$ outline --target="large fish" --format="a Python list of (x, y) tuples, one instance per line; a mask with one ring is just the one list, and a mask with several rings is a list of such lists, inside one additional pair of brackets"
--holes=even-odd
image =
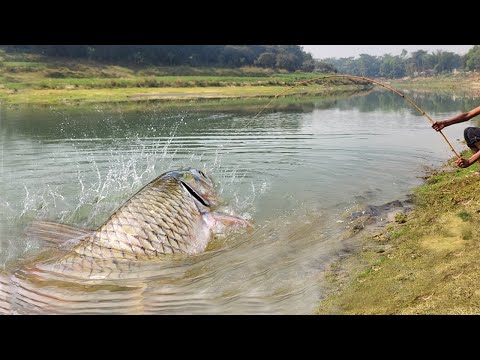
[[(204, 251), (213, 235), (251, 226), (249, 222), (239, 217), (217, 212), (219, 201), (212, 180), (202, 172), (192, 168), (164, 173), (146, 185), (122, 205), (97, 230), (85, 230), (57, 223), (40, 221), (33, 224), (30, 229), (30, 235), (55, 245), (51, 250), (40, 253), (32, 259), (26, 259), (5, 273), (0, 272), (0, 314), (69, 313), (88, 313), (107, 308), (117, 313), (148, 313), (148, 279), (157, 279), (159, 274), (171, 277), (169, 269), (164, 271), (162, 266), (171, 262), (152, 262), (151, 259), (168, 258), (173, 254), (196, 254)], [(126, 280), (117, 284), (119, 279)]]
[(212, 180), (200, 170), (191, 168), (183, 170), (177, 170), (164, 173), (149, 183), (141, 189), (114, 212), (103, 225), (93, 231), (78, 229), (65, 225), (47, 222), (38, 222), (33, 225), (30, 232), (38, 238), (52, 242), (63, 243), (73, 242), (77, 243), (61, 261), (63, 264), (70, 262), (81, 265), (77, 257), (92, 259), (106, 260), (108, 259), (133, 261), (157, 258), (169, 254), (183, 253), (188, 254), (196, 254), (204, 251), (212, 235), (236, 228), (251, 227), (250, 223), (244, 219), (214, 211), (218, 204), (218, 198)]

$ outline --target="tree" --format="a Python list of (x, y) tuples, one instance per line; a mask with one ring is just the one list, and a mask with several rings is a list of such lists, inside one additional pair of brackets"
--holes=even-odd
[(379, 67), (380, 65), (378, 60), (377, 57), (366, 54), (360, 54), (357, 63), (358, 74), (362, 76), (369, 77), (373, 77), (378, 75), (379, 71)]
[(480, 70), (480, 47), (479, 45), (475, 45), (474, 47), (469, 50), (465, 56), (465, 63), (466, 67), (470, 70)]
[(296, 68), (296, 59), (294, 55), (289, 53), (283, 52), (276, 56), (276, 67), (284, 69), (291, 71), (294, 71)]
[(424, 50), (420, 50), (413, 52), (411, 55), (411, 61), (410, 61), (414, 66), (415, 71), (420, 72), (424, 71), (425, 69), (427, 56), (428, 52)]
[(393, 56), (389, 54), (385, 54), (382, 58), (379, 69), (379, 75), (389, 78), (399, 78), (405, 76), (406, 72), (405, 67), (405, 63), (400, 56)]
[(255, 65), (266, 68), (274, 68), (276, 63), (276, 56), (274, 53), (270, 52), (266, 52), (261, 54), (260, 55), (255, 62)]
[(25, 52), (36, 53), (55, 57), (82, 58), (105, 62), (129, 64), (130, 63), (150, 65), (167, 65), (171, 66), (180, 65), (236, 67), (255, 65), (269, 67), (275, 67), (278, 59), (281, 67), (293, 71), (302, 68), (307, 70), (312, 68), (312, 56), (297, 45), (4, 45), (4, 50), (12, 52)]
[(335, 67), (327, 62), (323, 61), (316, 60), (315, 63), (315, 67), (314, 71), (324, 73), (337, 73), (338, 71)]
[(457, 54), (440, 50), (438, 50), (433, 54), (435, 61), (434, 69), (436, 73), (450, 72), (456, 68), (461, 67), (462, 62), (461, 57)]
[(301, 68), (302, 71), (307, 72), (313, 72), (315, 69), (315, 62), (312, 58), (312, 60), (305, 60), (302, 65)]

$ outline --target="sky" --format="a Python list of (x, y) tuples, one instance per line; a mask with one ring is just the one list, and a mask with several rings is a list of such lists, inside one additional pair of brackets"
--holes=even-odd
[(334, 57), (338, 58), (343, 57), (356, 57), (363, 53), (376, 56), (387, 54), (396, 55), (400, 55), (403, 49), (407, 50), (409, 54), (420, 49), (431, 52), (437, 50), (441, 50), (453, 52), (462, 55), (464, 55), (474, 45), (302, 45), (305, 51), (310, 52), (314, 58), (319, 59)]

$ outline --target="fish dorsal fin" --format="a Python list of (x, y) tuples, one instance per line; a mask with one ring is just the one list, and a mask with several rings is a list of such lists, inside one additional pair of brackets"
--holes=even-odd
[(81, 229), (67, 225), (53, 222), (43, 221), (35, 221), (26, 229), (27, 236), (34, 239), (50, 243), (50, 245), (63, 246), (73, 246), (84, 240), (88, 239), (93, 233), (93, 231)]

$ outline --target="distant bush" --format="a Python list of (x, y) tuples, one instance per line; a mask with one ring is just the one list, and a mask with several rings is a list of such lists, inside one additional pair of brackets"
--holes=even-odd
[(46, 75), (50, 78), (64, 78), (66, 77), (65, 74), (59, 71), (47, 71)]

